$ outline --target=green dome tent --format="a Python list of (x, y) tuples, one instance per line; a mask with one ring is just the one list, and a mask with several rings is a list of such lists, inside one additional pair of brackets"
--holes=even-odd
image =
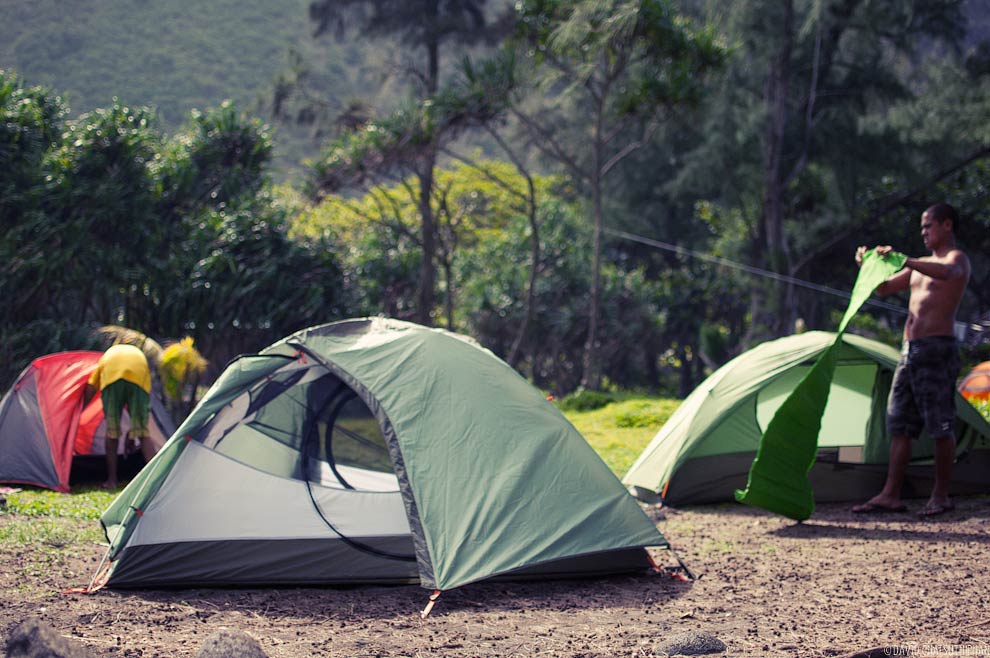
[[(766, 342), (738, 356), (714, 372), (688, 396), (630, 468), (622, 481), (642, 500), (677, 505), (732, 501), (736, 490), (744, 487), (763, 432), (779, 407), (806, 374), (813, 363), (836, 339), (836, 333), (814, 331)], [(882, 343), (856, 335), (844, 334), (818, 440), (818, 457), (809, 475), (817, 502), (860, 500), (870, 497), (882, 488), (890, 444), (885, 429), (886, 401), (899, 355), (896, 350)], [(975, 493), (990, 490), (990, 424), (961, 396), (957, 394), (957, 463), (953, 478), (954, 493)], [(905, 496), (927, 496), (931, 486), (932, 440), (924, 435), (913, 445), (913, 456), (905, 487)]]
[(440, 591), (499, 575), (558, 576), (640, 570), (650, 565), (645, 546), (669, 547), (663, 536), (583, 438), (544, 396), (492, 353), (459, 335), (384, 318), (337, 322), (301, 331), (254, 355), (234, 359), (160, 453), (119, 496), (101, 518), (110, 543), (107, 585), (120, 587), (409, 582)]

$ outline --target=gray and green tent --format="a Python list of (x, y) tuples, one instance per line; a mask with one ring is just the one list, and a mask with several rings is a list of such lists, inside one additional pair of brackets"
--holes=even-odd
[(504, 362), (466, 337), (405, 322), (363, 318), (303, 330), (254, 355), (235, 358), (153, 461), (128, 485), (101, 518), (109, 543), (109, 587), (416, 582), (441, 591), (494, 576), (563, 576), (640, 570), (650, 565), (646, 547), (668, 547), (667, 542), (610, 470), (558, 410)]
[[(673, 505), (734, 501), (734, 491), (744, 488), (764, 432), (779, 408), (806, 375), (818, 357), (836, 341), (836, 333), (813, 331), (766, 342), (736, 357), (709, 376), (681, 404), (634, 463), (623, 479), (639, 499)], [(817, 457), (808, 475), (817, 502), (861, 500), (876, 494), (884, 483), (889, 446), (885, 425), (886, 402), (899, 355), (895, 349), (877, 341), (846, 333), (838, 346), (836, 367), (817, 440)], [(953, 476), (953, 493), (980, 493), (990, 490), (990, 424), (960, 395), (956, 396), (957, 461)], [(932, 485), (933, 441), (924, 434), (914, 445), (904, 492), (906, 497), (927, 496)]]

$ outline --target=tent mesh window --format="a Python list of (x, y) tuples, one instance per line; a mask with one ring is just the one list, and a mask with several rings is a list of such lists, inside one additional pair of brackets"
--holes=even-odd
[(241, 396), (215, 417), (200, 433), (207, 447), (266, 472), (330, 487), (374, 491), (398, 491), (398, 484), (380, 427), (369, 408), (343, 381), (320, 366), (305, 368), (288, 367), (277, 372)]
[[(879, 369), (875, 364), (855, 361), (837, 366), (831, 387), (818, 438), (818, 446), (823, 449), (819, 456), (824, 461), (836, 461), (862, 463), (863, 458), (862, 446), (883, 430), (882, 426), (876, 426), (872, 401)], [(764, 432), (781, 405), (811, 368), (803, 365), (793, 368), (773, 381), (760, 391), (757, 397), (757, 421), (760, 432)]]

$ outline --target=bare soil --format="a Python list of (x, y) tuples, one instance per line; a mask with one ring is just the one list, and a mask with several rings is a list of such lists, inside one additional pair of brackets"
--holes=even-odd
[[(90, 595), (61, 593), (87, 584), (102, 555), (102, 546), (79, 545), (72, 556), (43, 570), (31, 569), (31, 550), (0, 547), (0, 642), (5, 642), (13, 625), (28, 617), (37, 617), (100, 656), (176, 658), (195, 655), (207, 636), (225, 627), (254, 635), (270, 658), (392, 656), (607, 657), (659, 656), (657, 646), (667, 638), (693, 632), (710, 632), (727, 644), (727, 656), (837, 656), (877, 646), (907, 649), (915, 656), (990, 655), (990, 498), (958, 498), (956, 510), (936, 519), (920, 520), (912, 514), (853, 515), (848, 505), (822, 504), (810, 521), (799, 524), (740, 504), (648, 511), (698, 579), (687, 583), (664, 575), (623, 576), (606, 579), (519, 583), (479, 583), (444, 593), (429, 619), (419, 619), (430, 592), (416, 586), (280, 589), (101, 591)], [(663, 564), (677, 564), (668, 552), (657, 554)]]

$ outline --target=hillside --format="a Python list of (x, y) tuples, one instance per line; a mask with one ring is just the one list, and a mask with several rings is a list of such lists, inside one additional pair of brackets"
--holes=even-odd
[[(27, 83), (44, 85), (63, 95), (69, 105), (71, 117), (109, 104), (114, 96), (129, 104), (151, 106), (157, 110), (162, 128), (169, 133), (184, 123), (191, 109), (213, 107), (225, 99), (233, 99), (241, 108), (265, 116), (263, 108), (271, 99), (274, 80), (290, 68), (290, 51), (298, 51), (320, 79), (317, 83), (333, 106), (341, 106), (354, 97), (362, 97), (378, 107), (391, 105), (399, 93), (394, 85), (382, 88), (381, 79), (385, 59), (395, 55), (397, 50), (352, 36), (346, 43), (313, 39), (307, 13), (310, 0), (271, 2), (260, 0), (172, 0), (165, 2), (139, 0), (0, 0), (0, 69), (15, 70)], [(276, 126), (276, 177), (284, 179), (301, 173), (300, 161), (318, 152), (305, 128), (282, 124)], [(966, 0), (964, 4), (968, 24), (967, 49), (990, 37), (990, 0)]]
[[(27, 83), (44, 85), (63, 95), (69, 106), (71, 117), (109, 104), (114, 96), (129, 104), (155, 107), (164, 130), (170, 132), (183, 123), (192, 109), (216, 106), (225, 99), (233, 99), (241, 108), (260, 113), (259, 102), (270, 98), (274, 79), (289, 66), (289, 49), (296, 49), (329, 72), (329, 85), (343, 100), (359, 91), (355, 80), (368, 87), (367, 71), (362, 71), (361, 54), (326, 41), (315, 42), (307, 16), (308, 0), (265, 2), (261, 0), (172, 0), (163, 3), (146, 0), (0, 0), (0, 68), (16, 71)], [(276, 132), (278, 167), (283, 172), (314, 151), (302, 129), (278, 125)]]

